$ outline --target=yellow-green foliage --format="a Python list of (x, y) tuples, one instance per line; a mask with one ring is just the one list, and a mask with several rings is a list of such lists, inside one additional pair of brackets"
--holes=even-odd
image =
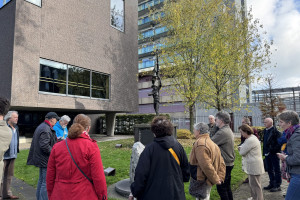
[(263, 131), (265, 128), (266, 127), (258, 126), (253, 126), (255, 127), (252, 127), (256, 129), (261, 140), (262, 140), (263, 136)]
[(177, 132), (177, 138), (180, 139), (191, 139), (192, 138), (192, 134), (191, 134), (190, 130), (186, 129), (178, 129)]

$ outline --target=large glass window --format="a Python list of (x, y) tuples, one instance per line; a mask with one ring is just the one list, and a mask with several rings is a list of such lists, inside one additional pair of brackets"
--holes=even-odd
[(74, 96), (81, 96), (95, 98), (109, 99), (109, 75), (70, 65), (64, 64), (57, 62), (44, 59), (40, 59), (40, 82), (39, 91), (53, 93), (69, 95)]
[(41, 59), (40, 62), (40, 81), (39, 90), (42, 91), (54, 93), (66, 94), (66, 84), (67, 66), (64, 64), (59, 63), (43, 59)]
[(82, 96), (86, 96), (89, 97), (90, 95), (90, 70), (88, 70), (81, 68), (73, 66), (69, 66), (68, 93), (70, 95)]
[(92, 97), (97, 98), (109, 99), (109, 80), (108, 76), (100, 73), (94, 72), (92, 70)]
[(121, 31), (124, 31), (124, 0), (111, 0), (111, 25)]
[(6, 4), (12, 0), (0, 0), (0, 8), (1, 8)]

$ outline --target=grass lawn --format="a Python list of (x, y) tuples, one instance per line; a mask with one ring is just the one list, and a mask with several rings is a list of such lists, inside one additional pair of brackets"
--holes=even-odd
[[(110, 185), (124, 179), (129, 178), (129, 170), (130, 164), (131, 150), (133, 143), (133, 139), (128, 139), (124, 140), (112, 141), (98, 143), (101, 153), (102, 160), (104, 168), (111, 167), (116, 168), (116, 175), (107, 177), (106, 178), (107, 185)], [(38, 181), (39, 173), (38, 168), (31, 166), (26, 165), (27, 157), (30, 150), (21, 150), (15, 163), (15, 176), (20, 179), (23, 180), (30, 185), (36, 187)], [(242, 170), (241, 157), (236, 150), (236, 156), (235, 165), (232, 172), (232, 182), (231, 180), (233, 190), (239, 186), (246, 177), (246, 174)], [(188, 156), (189, 156), (191, 149), (194, 140), (182, 140), (178, 140), (183, 146)], [(214, 186), (211, 192), (211, 200), (216, 200), (220, 198), (216, 190), (216, 187)], [(194, 200), (195, 198), (188, 194), (188, 189), (189, 183), (185, 183), (185, 191), (187, 200)], [(122, 149), (115, 148), (115, 144), (122, 144)], [(240, 141), (236, 141), (237, 144)], [(237, 148), (235, 144), (235, 150)]]

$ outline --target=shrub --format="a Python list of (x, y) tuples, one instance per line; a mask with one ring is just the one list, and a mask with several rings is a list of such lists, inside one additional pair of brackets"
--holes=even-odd
[(192, 138), (192, 134), (191, 134), (190, 130), (186, 129), (178, 129), (177, 132), (177, 138), (180, 139), (191, 139)]
[(257, 131), (261, 141), (262, 139), (263, 141), (263, 131), (265, 128), (266, 127), (258, 126), (253, 126), (253, 129), (254, 127)]

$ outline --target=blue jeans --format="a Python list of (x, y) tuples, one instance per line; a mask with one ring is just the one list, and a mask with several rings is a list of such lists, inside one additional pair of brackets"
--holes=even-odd
[(37, 187), (36, 196), (37, 200), (48, 200), (46, 185), (46, 176), (47, 168), (40, 168), (39, 173), (39, 178)]
[(291, 178), (287, 191), (286, 195), (285, 200), (299, 200), (300, 198), (300, 194), (299, 190), (300, 186), (300, 174), (291, 174)]
[(280, 186), (282, 182), (281, 172), (280, 167), (280, 163), (279, 159), (276, 154), (272, 154), (270, 153), (269, 155), (265, 157), (267, 163), (268, 173), (270, 181), (269, 184), (274, 187), (280, 187)]

